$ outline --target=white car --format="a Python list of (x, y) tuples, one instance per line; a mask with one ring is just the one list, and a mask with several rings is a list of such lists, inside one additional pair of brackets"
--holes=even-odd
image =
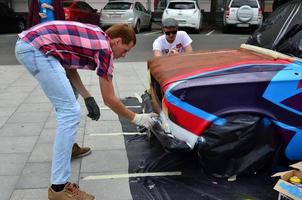
[(261, 7), (258, 0), (230, 0), (228, 4), (224, 13), (224, 18), (223, 23), (225, 32), (230, 26), (239, 27), (248, 27), (253, 26), (257, 27), (261, 25), (263, 20), (263, 16), (262, 12)]
[(126, 23), (132, 26), (136, 32), (136, 33), (140, 33), (141, 28), (146, 28), (151, 31), (152, 25), (151, 17), (151, 12), (146, 10), (144, 6), (139, 1), (125, 0), (119, 0), (117, 1), (112, 1), (108, 2), (102, 10), (101, 13), (100, 26), (103, 28), (108, 27), (114, 24), (122, 23)]
[(203, 16), (197, 2), (194, 0), (181, 0), (183, 1), (177, 0), (171, 0), (167, 5), (167, 6), (164, 11), (162, 17), (162, 21), (167, 18), (173, 18), (177, 20), (179, 24), (179, 28), (180, 27), (192, 28), (199, 32), (202, 28), (202, 22)]

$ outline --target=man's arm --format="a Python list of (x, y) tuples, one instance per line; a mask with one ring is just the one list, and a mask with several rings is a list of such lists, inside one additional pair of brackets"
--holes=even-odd
[(105, 105), (106, 105), (112, 110), (119, 115), (123, 116), (124, 117), (131, 121), (134, 119), (135, 113), (125, 107), (123, 103), (117, 98), (115, 94), (113, 85), (111, 80), (107, 80), (106, 78), (100, 77), (99, 80), (100, 87), (103, 100)]
[(193, 51), (191, 44), (187, 45), (189, 46), (184, 47), (184, 51), (185, 53), (189, 53)]
[(158, 57), (162, 56), (161, 51), (157, 50), (154, 50), (154, 57)]
[(86, 88), (82, 82), (82, 81), (76, 69), (65, 69), (67, 76), (72, 84), (75, 89), (76, 87), (76, 89), (84, 99), (87, 98), (91, 96), (89, 92)]
[(87, 116), (93, 120), (97, 120), (96, 121), (100, 118), (100, 111), (98, 106), (95, 100), (91, 95), (82, 82), (81, 78), (76, 69), (65, 69), (67, 76), (69, 79), (72, 85), (80, 94), (84, 99), (86, 107), (88, 111), (88, 112)]

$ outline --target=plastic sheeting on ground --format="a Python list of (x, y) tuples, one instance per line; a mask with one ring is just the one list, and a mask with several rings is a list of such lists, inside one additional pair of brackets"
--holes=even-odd
[[(125, 136), (125, 143), (129, 164), (129, 173), (146, 173), (161, 172), (165, 173), (172, 172), (181, 172), (181, 175), (170, 176), (138, 177), (129, 179), (129, 183), (133, 200), (182, 200), (186, 199), (195, 200), (241, 200), (245, 199), (262, 200), (269, 200), (277, 199), (277, 193), (273, 190), (273, 186), (276, 180), (271, 178), (269, 173), (262, 173), (239, 177), (236, 182), (229, 182), (225, 179), (218, 179), (204, 173), (201, 169), (196, 154), (192, 152), (186, 153), (171, 153), (165, 152), (156, 139), (151, 137), (150, 141), (146, 135), (135, 135), (133, 136)], [(121, 117), (120, 121), (124, 132), (137, 132), (137, 128)], [(128, 98), (123, 101), (127, 105), (139, 105), (139, 102), (134, 98)], [(140, 112), (140, 109), (136, 109), (135, 112)]]

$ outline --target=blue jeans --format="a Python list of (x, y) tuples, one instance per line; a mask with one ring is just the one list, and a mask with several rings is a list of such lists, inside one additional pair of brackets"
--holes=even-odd
[(44, 92), (54, 106), (56, 113), (56, 133), (53, 150), (51, 177), (51, 184), (63, 184), (67, 182), (71, 175), (71, 156), (72, 148), (75, 138), (76, 133), (79, 127), (80, 119), (80, 106), (76, 99), (71, 85), (67, 77), (64, 69), (58, 60), (51, 56), (47, 56), (29, 44), (19, 39), (16, 44), (15, 51), (16, 57), (20, 63), (24, 66), (39, 83)]

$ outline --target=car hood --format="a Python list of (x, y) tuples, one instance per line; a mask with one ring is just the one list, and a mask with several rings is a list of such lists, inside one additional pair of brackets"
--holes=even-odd
[[(276, 59), (270, 56), (265, 55), (240, 48), (241, 49), (229, 49), (210, 51), (198, 51), (193, 53), (173, 56), (164, 56), (159, 58), (148, 60), (148, 67), (150, 72), (156, 81), (160, 84), (161, 88), (165, 91), (169, 85), (176, 82), (191, 79), (198, 79), (199, 84), (208, 85), (228, 83), (229, 84), (241, 81), (245, 82), (248, 80), (240, 78), (240, 74), (252, 74), (248, 77), (257, 81), (264, 81), (265, 77), (261, 78), (256, 74), (267, 72), (271, 72), (281, 70), (277, 67), (272, 67), (275, 66), (290, 64), (290, 61), (286, 59)], [(255, 67), (247, 67), (249, 66), (257, 66)], [(234, 77), (238, 77), (235, 80)]]

